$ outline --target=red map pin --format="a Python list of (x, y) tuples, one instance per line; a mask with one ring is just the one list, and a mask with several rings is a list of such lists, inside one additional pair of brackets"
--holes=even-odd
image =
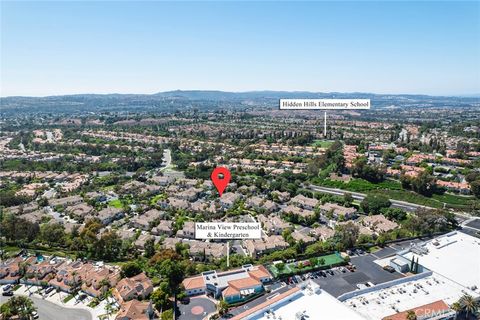
[(218, 167), (213, 170), (211, 175), (211, 179), (218, 191), (220, 196), (221, 197), (226, 187), (230, 181), (231, 177), (230, 171), (227, 168), (223, 167)]

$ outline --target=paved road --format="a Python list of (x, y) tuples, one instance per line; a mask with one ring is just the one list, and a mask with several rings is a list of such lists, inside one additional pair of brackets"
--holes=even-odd
[[(66, 320), (64, 319), (73, 320), (92, 320), (92, 316), (90, 312), (86, 310), (81, 309), (67, 308), (63, 307), (51, 302), (32, 296), (31, 298), (37, 308), (38, 315), (40, 320)], [(11, 297), (0, 296), (0, 305), (7, 301)]]
[[(342, 196), (346, 193), (350, 193), (354, 199), (362, 201), (366, 196), (366, 194), (356, 192), (352, 192), (345, 190), (314, 185), (310, 185), (309, 188), (314, 191), (336, 195)], [(418, 208), (435, 209), (430, 207), (393, 199), (389, 199), (392, 204), (391, 206), (397, 208), (412, 212), (417, 210)], [(453, 212), (459, 220), (461, 222), (472, 217), (466, 214), (464, 214), (457, 212)]]

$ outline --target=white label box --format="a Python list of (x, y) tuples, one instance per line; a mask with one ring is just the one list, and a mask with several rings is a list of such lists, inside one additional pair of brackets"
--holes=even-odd
[(261, 239), (261, 228), (260, 223), (226, 223), (218, 222), (204, 223), (197, 222), (195, 225), (195, 238), (198, 239)]
[(366, 110), (370, 109), (371, 105), (370, 99), (280, 99), (280, 109), (283, 110)]

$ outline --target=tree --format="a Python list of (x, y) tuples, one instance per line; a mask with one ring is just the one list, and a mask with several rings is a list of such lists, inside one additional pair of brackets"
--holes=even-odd
[(475, 298), (468, 294), (466, 294), (462, 296), (458, 302), (460, 304), (461, 308), (461, 313), (465, 314), (465, 318), (468, 319), (472, 315), (476, 316), (479, 308), (479, 303)]
[(167, 282), (161, 282), (158, 288), (151, 294), (150, 298), (154, 305), (157, 310), (163, 310), (169, 307), (170, 307), (171, 302), (169, 298), (170, 296), (170, 291)]
[(376, 195), (368, 194), (362, 201), (360, 205), (360, 206), (364, 212), (372, 214), (376, 214), (380, 213), (381, 209), (390, 207), (391, 203), (387, 196), (381, 195)]
[(456, 312), (455, 317), (456, 320), (458, 316), (462, 311), (462, 307), (458, 301), (456, 302), (455, 302), (451, 305), (451, 309), (455, 311)]
[(472, 192), (475, 197), (480, 198), (480, 179), (478, 180), (474, 180), (476, 181), (471, 182), (471, 190)]
[(397, 221), (398, 222), (405, 220), (407, 216), (407, 214), (404, 210), (397, 208), (383, 208), (382, 210), (381, 208), (381, 213), (388, 219)]
[(121, 272), (121, 276), (129, 278), (139, 274), (142, 272), (142, 269), (138, 263), (134, 261), (130, 261), (122, 265)]
[(40, 225), (40, 233), (39, 238), (42, 242), (51, 246), (63, 246), (65, 243), (65, 230), (63, 224), (57, 223), (48, 223)]
[(406, 319), (409, 320), (417, 320), (417, 316), (415, 312), (411, 310), (407, 312)]
[(275, 265), (276, 269), (280, 272), (281, 272), (285, 269), (285, 265), (282, 261), (282, 263), (279, 263)]
[(12, 319), (10, 318), (18, 317), (23, 320), (29, 319), (33, 319), (33, 313), (37, 310), (30, 298), (22, 296), (13, 296), (6, 302), (0, 306), (0, 314), (3, 320)]
[(385, 169), (378, 166), (369, 165), (366, 157), (359, 157), (354, 163), (352, 171), (354, 175), (358, 177), (366, 180), (373, 183), (377, 183), (383, 181), (385, 178)]
[(325, 260), (323, 257), (318, 259), (318, 264), (321, 266), (325, 265)]
[(412, 180), (412, 189), (416, 192), (423, 195), (428, 196), (430, 196), (437, 191), (436, 188), (436, 179), (432, 176), (426, 171), (420, 173), (417, 177)]
[(219, 301), (217, 308), (220, 315), (224, 315), (228, 310), (228, 303), (223, 299)]
[(169, 259), (165, 259), (158, 267), (160, 273), (164, 279), (167, 279), (170, 291), (173, 293), (177, 293), (185, 273), (185, 269), (184, 264), (173, 261)]
[(347, 205), (351, 205), (353, 203), (354, 199), (351, 193), (345, 193), (344, 196), (344, 204)]
[(147, 239), (144, 245), (144, 251), (145, 249), (144, 256), (147, 258), (151, 258), (155, 253), (155, 240), (152, 238), (148, 238), (150, 239)]
[(377, 195), (369, 194), (364, 198), (360, 204), (360, 206), (364, 212), (372, 214), (379, 214), (381, 209), (390, 207), (391, 203), (389, 199), (386, 196), (382, 195)]
[(339, 225), (337, 226), (334, 237), (334, 241), (336, 242), (337, 249), (341, 250), (345, 250), (354, 246), (357, 240), (359, 233), (359, 227), (354, 224), (350, 221), (345, 224)]

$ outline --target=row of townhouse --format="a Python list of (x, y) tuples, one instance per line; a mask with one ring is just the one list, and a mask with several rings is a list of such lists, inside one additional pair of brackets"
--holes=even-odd
[(55, 258), (48, 259), (43, 257), (39, 258), (32, 256), (26, 258), (19, 256), (0, 263), (0, 284), (15, 283), (20, 283), (28, 285), (47, 286), (52, 286), (61, 291), (70, 293), (74, 289), (79, 289), (93, 297), (98, 297), (109, 288), (113, 288), (113, 296), (121, 307), (115, 319), (120, 320), (128, 319), (143, 320), (151, 319), (153, 314), (152, 306), (150, 301), (140, 301), (136, 299), (145, 300), (153, 291), (153, 283), (144, 273), (128, 278), (120, 279), (120, 273), (118, 268), (99, 264)]

